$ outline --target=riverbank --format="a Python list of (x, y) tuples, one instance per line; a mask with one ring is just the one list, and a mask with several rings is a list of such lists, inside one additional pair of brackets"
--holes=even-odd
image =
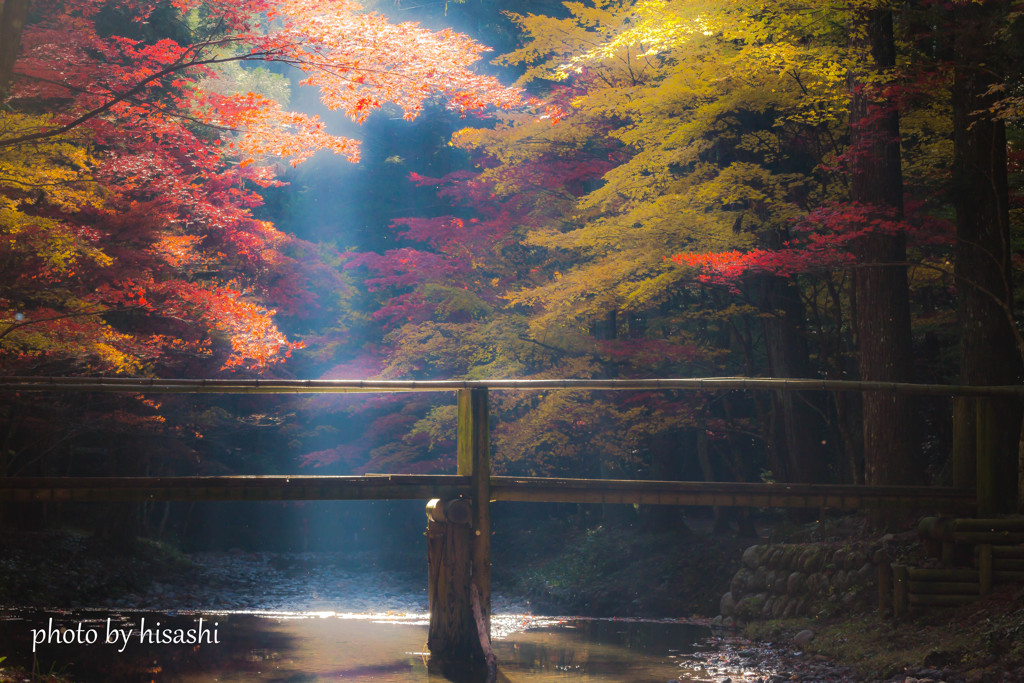
[(6, 529), (0, 532), (0, 605), (71, 608), (91, 605), (97, 600), (144, 590), (155, 581), (172, 580), (188, 572), (193, 564), (188, 557), (170, 545), (139, 538), (130, 544), (115, 544), (89, 533), (74, 529), (56, 529), (40, 531), (22, 531)]
[(783, 653), (794, 672), (811, 664), (829, 663), (843, 670), (854, 681), (945, 681), (949, 683), (1019, 683), (1024, 680), (1024, 585), (1000, 585), (989, 595), (969, 605), (932, 609), (914, 614), (900, 622), (868, 610), (820, 619), (809, 618), (750, 623), (739, 633), (755, 642), (771, 644), (771, 648)]
[[(742, 673), (753, 669), (781, 671), (779, 681), (945, 681), (949, 683), (1024, 683), (1024, 585), (1002, 584), (983, 599), (969, 605), (918, 612), (900, 622), (879, 615), (874, 601), (837, 603), (842, 607), (807, 617), (752, 622), (740, 628), (716, 630), (719, 641), (705, 664), (718, 670), (720, 679), (742, 680)], [(853, 544), (882, 538), (897, 558), (912, 563), (921, 561), (921, 546), (917, 539), (916, 520), (909, 520), (903, 532), (881, 535), (867, 527), (863, 518), (852, 516), (805, 524), (790, 524), (781, 519), (759, 539), (691, 532), (687, 534), (634, 534), (630, 528), (602, 527), (569, 537), (561, 549), (529, 564), (514, 585), (538, 605), (576, 608), (574, 614), (596, 609), (609, 613), (654, 616), (716, 615), (745, 548), (770, 536), (771, 543)]]

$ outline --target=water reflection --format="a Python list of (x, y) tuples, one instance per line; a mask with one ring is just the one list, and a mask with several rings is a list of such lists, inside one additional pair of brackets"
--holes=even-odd
[[(34, 639), (36, 671), (64, 671), (78, 681), (281, 681), (298, 682), (331, 680), (417, 683), (450, 681), (429, 664), (425, 650), (427, 615), (357, 615), (277, 613), (211, 613), (174, 615), (132, 612), (36, 612), (11, 610), (0, 614), (0, 651), (10, 662), (32, 669)], [(494, 631), (503, 637), (493, 643), (500, 665), (500, 680), (511, 682), (577, 681), (581, 683), (657, 682), (706, 680), (700, 671), (679, 664), (708, 630), (692, 624), (617, 620), (552, 619), (496, 615)], [(208, 628), (215, 628), (217, 643), (194, 644), (189, 637), (201, 617)], [(167, 637), (144, 643), (144, 629), (155, 629), (157, 621)], [(126, 646), (122, 640), (104, 642), (108, 632), (132, 633)], [(90, 629), (97, 633), (92, 644), (83, 642)]]

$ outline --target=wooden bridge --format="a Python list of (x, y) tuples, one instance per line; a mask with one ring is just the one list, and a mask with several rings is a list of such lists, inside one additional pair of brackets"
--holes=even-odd
[(431, 381), (346, 380), (171, 380), (120, 378), (72, 378), (0, 377), (0, 391), (18, 392), (249, 393), (456, 392), (458, 409), (457, 470), (455, 475), (273, 476), (55, 478), (51, 477), (0, 477), (0, 502), (47, 502), (213, 500), (310, 500), (427, 499), (427, 536), (431, 615), (428, 648), (441, 661), (475, 659), (495, 668), (490, 645), (490, 503), (512, 501), (705, 506), (740, 506), (850, 510), (901, 508), (951, 514), (991, 514), (995, 472), (983, 428), (979, 426), (976, 490), (932, 487), (815, 485), (810, 484), (656, 481), (514, 477), (490, 474), (489, 391), (555, 390), (674, 391), (720, 392), (737, 390), (887, 392), (975, 399), (981, 419), (995, 397), (1024, 397), (1024, 386), (984, 387), (801, 379), (723, 378), (612, 380), (539, 380)]

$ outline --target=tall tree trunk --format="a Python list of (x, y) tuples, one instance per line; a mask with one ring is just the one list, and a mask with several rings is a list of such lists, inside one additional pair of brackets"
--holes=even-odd
[(0, 10), (0, 103), (6, 98), (8, 92), (14, 65), (20, 46), (21, 34), (28, 15), (30, 0), (3, 0), (3, 4)]
[[(665, 481), (676, 481), (680, 479), (683, 461), (686, 456), (689, 435), (685, 430), (679, 429), (657, 434), (650, 440), (651, 464), (651, 479)], [(675, 531), (687, 535), (690, 531), (686, 524), (681, 508), (675, 506), (659, 505), (642, 505), (640, 509), (640, 514), (652, 528), (661, 531)]]
[[(957, 236), (955, 271), (957, 278), (957, 310), (961, 335), (960, 375), (963, 384), (986, 385), (1021, 383), (1022, 375), (1021, 353), (1012, 326), (1012, 295), (1010, 261), (1006, 136), (1004, 122), (986, 113), (999, 97), (989, 89), (1000, 82), (992, 28), (1005, 9), (1000, 2), (956, 4), (955, 15), (955, 69), (953, 90), (954, 128), (954, 198), (956, 209)], [(997, 511), (1008, 512), (1018, 503), (1018, 466), (1017, 459), (1021, 414), (1018, 401), (1004, 400), (997, 404), (993, 434), (996, 461)], [(960, 487), (974, 484), (974, 401), (957, 401), (954, 418), (954, 467)]]
[[(705, 482), (713, 482), (717, 480), (710, 454), (706, 425), (702, 412), (698, 419), (696, 434), (696, 449), (699, 463), (702, 473)], [(728, 531), (728, 525), (722, 506), (713, 506), (713, 534), (720, 534)]]
[[(905, 236), (889, 234), (869, 234), (859, 239), (853, 247), (859, 263), (855, 273), (856, 310), (860, 376), (864, 381), (910, 381), (912, 377), (912, 358), (908, 279), (907, 274)], [(876, 87), (854, 77), (851, 104), (851, 198), (856, 203), (877, 209), (881, 217), (902, 218), (903, 202), (899, 116), (894, 104), (882, 100)], [(863, 417), (865, 484), (902, 484), (918, 480), (921, 468), (916, 466), (917, 432), (912, 402), (908, 396), (881, 392), (864, 392), (863, 397)], [(866, 40), (875, 74), (884, 76), (895, 66), (895, 53), (892, 11), (874, 8), (863, 13), (863, 33), (855, 40)]]
[[(816, 413), (809, 402), (818, 399), (788, 391), (774, 391), (772, 397), (775, 444), (785, 471), (774, 472), (779, 481), (806, 483), (820, 483), (825, 481), (826, 459), (821, 437), (822, 432), (820, 413)], [(772, 377), (810, 378), (809, 357), (806, 339), (803, 334), (804, 312), (795, 284), (787, 279), (767, 275), (762, 280), (762, 309), (767, 314), (762, 318), (769, 371)]]

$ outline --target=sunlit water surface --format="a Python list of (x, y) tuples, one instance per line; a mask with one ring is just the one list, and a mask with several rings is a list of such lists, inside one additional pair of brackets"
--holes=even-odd
[[(409, 683), (450, 680), (430, 666), (426, 653), (427, 615), (254, 612), (211, 612), (168, 615), (154, 612), (108, 611), (54, 612), (7, 610), (0, 619), (0, 644), (9, 661), (43, 672), (62, 671), (81, 681), (365, 681)], [(497, 615), (493, 619), (494, 647), (500, 666), (499, 681), (618, 683), (717, 680), (703, 663), (690, 656), (710, 633), (702, 626), (678, 622), (561, 618)], [(141, 627), (172, 630), (181, 629), (186, 640), (190, 631), (197, 634), (200, 617), (208, 638), (215, 637), (220, 643), (140, 643)], [(132, 630), (128, 645), (103, 643), (110, 629)], [(87, 639), (90, 629), (98, 635), (92, 645), (74, 641)], [(37, 644), (34, 665), (31, 653), (33, 639), (44, 641)], [(45, 642), (57, 638), (73, 642)]]

